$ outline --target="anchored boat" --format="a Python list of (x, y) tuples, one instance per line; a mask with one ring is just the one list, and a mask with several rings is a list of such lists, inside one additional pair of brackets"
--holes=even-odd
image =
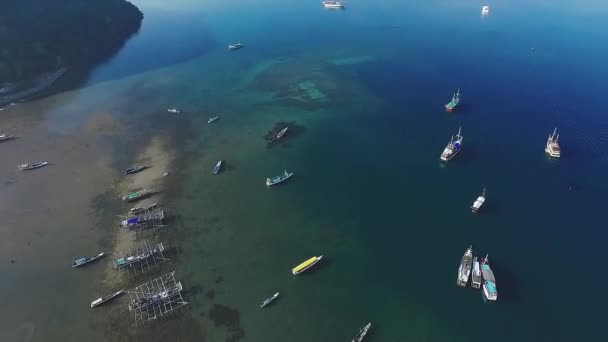
[(137, 165), (123, 170), (123, 173), (126, 175), (135, 174), (151, 167), (151, 165)]
[(281, 183), (292, 177), (294, 173), (292, 172), (288, 173), (285, 169), (284, 174), (270, 178), (267, 178), (266, 183), (266, 185), (270, 187), (271, 186)]
[(104, 256), (105, 255), (103, 252), (91, 257), (82, 257), (75, 260), (74, 261), (72, 265), (73, 268), (83, 266), (100, 258)]
[(481, 285), (482, 279), (480, 264), (477, 257), (474, 257), (473, 261), (473, 265), (471, 279), (471, 284), (473, 288), (479, 289)]
[(471, 207), (471, 209), (473, 213), (477, 213), (480, 207), (485, 203), (486, 195), (486, 190), (487, 189), (483, 188), (482, 193), (475, 201)]
[(345, 6), (342, 2), (338, 0), (339, 1), (330, 0), (326, 0), (322, 2), (325, 8), (329, 8), (340, 9), (344, 8)]
[(279, 296), (279, 291), (272, 296), (262, 301), (260, 305), (260, 308), (263, 308), (270, 304), (272, 302)]
[(288, 127), (286, 127), (280, 131), (279, 132), (276, 136), (277, 141), (278, 140), (282, 138), (287, 131), (288, 129)]
[(153, 209), (157, 207), (158, 205), (158, 203), (154, 203), (152, 204), (140, 207), (134, 207), (129, 210), (130, 214), (136, 214)]
[(490, 9), (489, 6), (486, 5), (482, 7), (482, 9), (481, 13), (484, 15), (490, 14), (489, 13)]
[(136, 201), (158, 192), (157, 190), (149, 189), (143, 189), (138, 191), (130, 193), (122, 197), (122, 200), (128, 202)]
[(134, 310), (143, 309), (156, 304), (164, 302), (171, 297), (180, 293), (183, 288), (180, 281), (173, 286), (168, 287), (164, 287), (164, 290), (155, 294), (139, 297), (132, 301), (129, 307), (130, 311)]
[(15, 139), (16, 137), (11, 135), (1, 134), (0, 137), (0, 142), (3, 142)]
[(553, 133), (549, 135), (548, 139), (546, 144), (545, 151), (549, 157), (554, 158), (560, 158), (561, 156), (561, 152), (558, 140), (559, 138), (559, 134), (557, 134), (557, 129), (555, 128)]
[(181, 111), (175, 108), (171, 108), (171, 109), (166, 110), (171, 113), (177, 114), (181, 113), (179, 112)]
[(458, 88), (457, 93), (454, 94), (452, 100), (447, 104), (445, 106), (447, 112), (452, 112), (455, 107), (459, 104), (460, 98), (459, 90)]
[(232, 44), (228, 45), (228, 48), (231, 50), (237, 50), (242, 48), (243, 46), (244, 48), (244, 44), (243, 44), (239, 42), (235, 44)]
[(292, 275), (296, 275), (303, 272), (307, 270), (316, 264), (321, 260), (323, 256), (322, 255), (320, 256), (314, 256), (308, 259), (292, 269)]
[(219, 116), (215, 116), (217, 117), (212, 117), (208, 119), (208, 123), (212, 123), (219, 119)]
[(455, 138), (453, 136), (441, 154), (440, 159), (445, 162), (446, 162), (452, 159), (461, 149), (462, 144), (463, 140), (463, 136), (461, 134), (461, 127), (459, 127), (459, 130)]
[(371, 322), (361, 328), (357, 334), (352, 340), (352, 342), (361, 342), (364, 338), (368, 332), (371, 326)]
[(124, 293), (124, 290), (122, 289), (118, 291), (111, 294), (97, 299), (91, 302), (91, 308), (98, 306)]
[(157, 246), (152, 249), (147, 250), (138, 254), (133, 255), (126, 257), (122, 257), (115, 259), (114, 264), (119, 269), (127, 267), (136, 263), (140, 261), (143, 261), (151, 257), (161, 254), (164, 250), (164, 246), (162, 243), (158, 243)]
[(37, 162), (27, 163), (18, 165), (18, 168), (23, 171), (26, 170), (31, 170), (35, 169), (40, 168), (47, 165), (49, 163), (45, 161), (39, 161)]
[(491, 301), (497, 301), (497, 292), (496, 283), (493, 272), (490, 267), (488, 258), (487, 254), (482, 263), (481, 268), (483, 279), (483, 290), (484, 298)]
[(465, 287), (467, 283), (470, 276), (472, 264), (473, 254), (471, 245), (466, 251), (461, 261), (458, 271), (457, 285)]
[(222, 160), (219, 160), (215, 166), (213, 170), (214, 175), (215, 174), (218, 174), (220, 172), (222, 164)]

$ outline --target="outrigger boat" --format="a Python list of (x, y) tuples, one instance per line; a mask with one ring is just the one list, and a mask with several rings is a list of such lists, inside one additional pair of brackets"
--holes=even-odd
[(123, 170), (123, 173), (126, 175), (135, 174), (151, 167), (151, 165), (137, 165)]
[(93, 308), (102, 304), (124, 293), (125, 291), (122, 289), (107, 296), (101, 297), (91, 302), (91, 308)]
[(292, 269), (292, 275), (296, 275), (303, 272), (307, 270), (316, 264), (321, 260), (323, 256), (322, 255), (320, 256), (314, 256), (308, 259)]
[(222, 164), (222, 160), (219, 160), (215, 166), (213, 170), (214, 175), (215, 174), (218, 174), (220, 172)]
[(18, 168), (23, 171), (26, 170), (31, 170), (43, 167), (44, 166), (48, 165), (48, 162), (44, 161), (40, 161), (36, 162), (28, 163), (18, 165)]
[(239, 42), (235, 44), (232, 44), (228, 45), (228, 48), (231, 50), (237, 50), (243, 48), (241, 47), (245, 47), (243, 46), (245, 45), (240, 42)]
[(280, 183), (283, 182), (293, 176), (294, 173), (292, 172), (288, 173), (285, 169), (284, 174), (270, 178), (267, 178), (266, 183), (267, 186), (269, 187)]
[(153, 209), (157, 207), (158, 205), (158, 203), (154, 203), (152, 204), (140, 207), (134, 207), (130, 209), (129, 213), (132, 214), (136, 214)]
[(483, 282), (483, 295), (486, 300), (495, 301), (497, 300), (497, 292), (496, 283), (493, 272), (490, 267), (488, 259), (488, 255), (487, 254), (482, 263), (481, 268), (482, 273), (484, 281)]
[(215, 116), (217, 117), (212, 117), (208, 119), (208, 123), (212, 123), (219, 119), (219, 116)]
[(118, 269), (128, 267), (136, 263), (147, 259), (158, 254), (162, 253), (165, 249), (163, 244), (159, 243), (157, 246), (152, 249), (139, 254), (129, 256), (125, 257), (122, 257), (115, 259), (114, 264)]
[(445, 106), (447, 112), (452, 112), (455, 107), (459, 104), (460, 98), (459, 90), (458, 88), (457, 93), (454, 94), (452, 100), (447, 104)]
[(143, 189), (138, 191), (130, 193), (122, 197), (122, 200), (128, 202), (136, 201), (158, 192), (157, 190), (149, 189)]
[(263, 308), (270, 304), (272, 302), (279, 296), (279, 291), (272, 296), (262, 301), (260, 305), (260, 308)]
[(332, 0), (326, 0), (322, 2), (325, 8), (330, 8), (341, 9), (345, 7), (345, 6), (341, 1), (337, 0), (338, 1)]
[(164, 291), (151, 295), (140, 297), (132, 301), (129, 307), (129, 311), (140, 309), (144, 309), (148, 307), (165, 301), (175, 295), (181, 292), (183, 288), (180, 281), (175, 286), (167, 287)]
[(459, 130), (456, 136), (455, 140), (453, 135), (450, 141), (445, 148), (440, 157), (442, 161), (446, 162), (450, 160), (460, 151), (462, 144), (463, 140), (463, 136), (461, 134), (461, 127), (459, 127)]
[(12, 140), (16, 138), (16, 137), (11, 135), (1, 134), (0, 137), (0, 142), (2, 142)]
[(361, 342), (364, 338), (368, 332), (371, 326), (371, 322), (361, 328), (358, 333), (352, 340), (352, 342)]
[(466, 251), (462, 258), (458, 271), (457, 285), (465, 287), (467, 283), (470, 276), (473, 257), (472, 246), (470, 246)]
[(280, 131), (276, 136), (277, 141), (278, 140), (282, 138), (284, 136), (288, 129), (288, 127), (286, 127)]
[(471, 279), (471, 286), (474, 288), (479, 289), (481, 285), (482, 279), (480, 264), (477, 257), (474, 257), (473, 261), (473, 265)]
[(560, 158), (561, 156), (561, 152), (558, 140), (559, 138), (559, 134), (557, 134), (557, 129), (555, 128), (553, 133), (549, 135), (548, 139), (547, 140), (545, 151), (549, 157), (554, 158)]
[(129, 230), (134, 229), (145, 226), (149, 226), (154, 224), (154, 222), (158, 222), (162, 221), (165, 217), (162, 208), (153, 208), (155, 209), (141, 211), (136, 213), (129, 213), (125, 219), (120, 222), (119, 226)]
[(486, 195), (486, 190), (487, 189), (483, 188), (482, 193), (475, 201), (471, 207), (471, 209), (473, 213), (477, 213), (480, 207), (485, 203)]
[(94, 261), (104, 256), (105, 255), (103, 252), (91, 257), (82, 257), (75, 260), (74, 261), (72, 265), (73, 268), (78, 267), (84, 266), (84, 265)]

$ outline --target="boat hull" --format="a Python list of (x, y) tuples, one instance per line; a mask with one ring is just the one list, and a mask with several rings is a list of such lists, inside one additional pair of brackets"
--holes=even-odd
[(318, 256), (320, 257), (313, 257), (303, 262), (297, 266), (292, 269), (292, 273), (293, 275), (297, 275), (309, 269), (315, 265), (321, 260), (323, 256)]

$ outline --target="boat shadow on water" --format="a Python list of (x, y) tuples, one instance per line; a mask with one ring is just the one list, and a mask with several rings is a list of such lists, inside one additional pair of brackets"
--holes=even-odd
[[(267, 142), (267, 148), (272, 148), (278, 146), (285, 148), (289, 148), (293, 145), (286, 143), (289, 141), (305, 133), (306, 131), (306, 127), (296, 124), (296, 122), (277, 122), (271, 130), (263, 137)], [(281, 130), (282, 130), (288, 126), (288, 130), (286, 131), (284, 136), (277, 140), (277, 136)]]
[(500, 262), (496, 262), (494, 258), (492, 262), (492, 268), (496, 277), (498, 289), (498, 302), (508, 304), (516, 304), (521, 302), (521, 295), (520, 291), (522, 280), (504, 264)]

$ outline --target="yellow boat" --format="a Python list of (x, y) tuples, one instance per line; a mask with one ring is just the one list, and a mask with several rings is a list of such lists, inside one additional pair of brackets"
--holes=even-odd
[(294, 275), (300, 274), (299, 273), (303, 272), (313, 266), (321, 260), (323, 256), (322, 255), (320, 256), (314, 256), (303, 262), (291, 270)]

